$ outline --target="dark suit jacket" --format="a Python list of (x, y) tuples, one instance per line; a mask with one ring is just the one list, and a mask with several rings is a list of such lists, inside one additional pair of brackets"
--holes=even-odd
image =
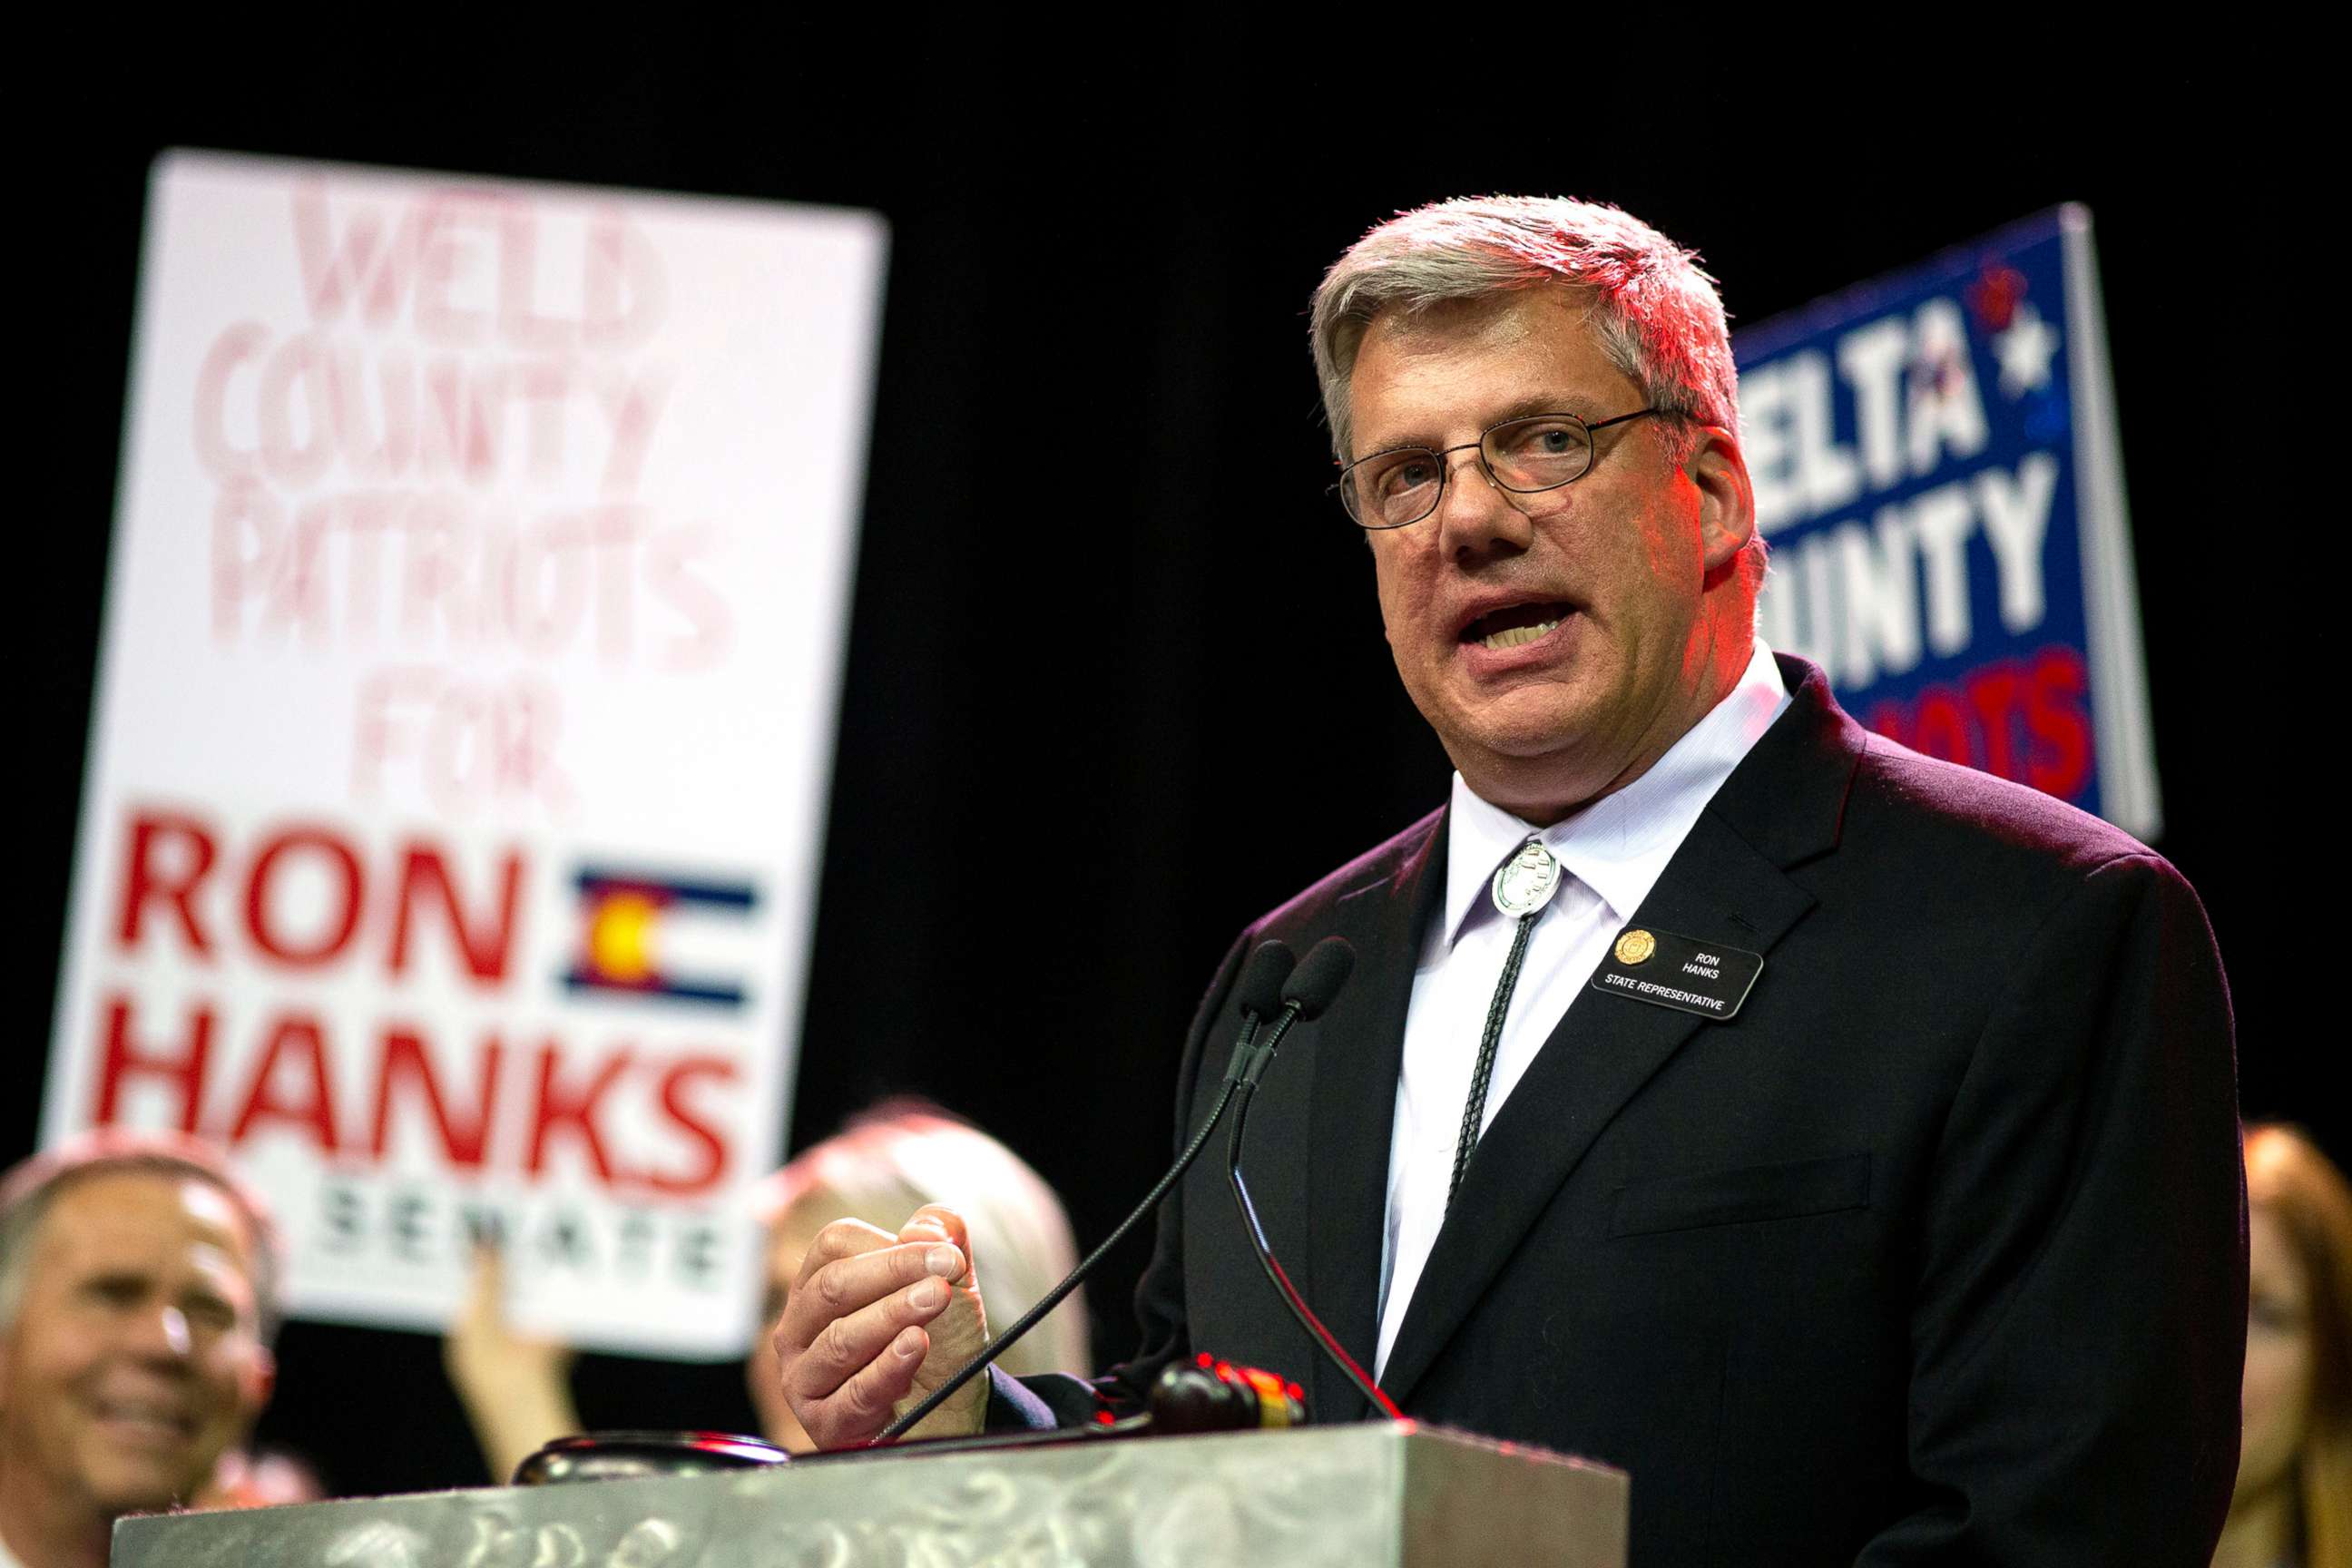
[[(1632, 923), (1764, 953), (1766, 966), (1737, 1017), (1721, 1023), (1587, 988), (1496, 1116), (1438, 1237), (1381, 1383), (1410, 1416), (1599, 1458), (1631, 1472), (1636, 1564), (2206, 1563), (2235, 1475), (2246, 1283), (2231, 1026), (2224, 980), (2198, 900), (2169, 864), (2108, 826), (2046, 797), (1868, 736), (1834, 705), (1817, 668), (1781, 659), (1795, 700), (1710, 803)], [(1244, 1168), (1275, 1247), (1306, 1297), (1364, 1366), (1372, 1362), (1391, 1117), (1413, 964), (1444, 879), (1440, 812), (1251, 925), (1224, 961), (1193, 1023), (1179, 1087), (1179, 1142), (1213, 1104), (1239, 1024), (1230, 992), (1244, 952), (1272, 937), (1299, 952), (1336, 931), (1357, 948), (1355, 977), (1324, 1017), (1292, 1032), (1252, 1109)], [(1221, 1135), (1163, 1210), (1155, 1258), (1138, 1293), (1146, 1352), (1095, 1385), (1032, 1380), (1060, 1419), (1080, 1419), (1097, 1396), (1126, 1404), (1166, 1359), (1202, 1350), (1300, 1379), (1318, 1420), (1360, 1418), (1367, 1407), (1287, 1317), (1249, 1252), (1223, 1175)]]

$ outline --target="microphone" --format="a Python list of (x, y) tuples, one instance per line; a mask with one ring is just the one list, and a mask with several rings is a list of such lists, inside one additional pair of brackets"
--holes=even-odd
[(1280, 993), (1285, 1003), (1296, 1002), (1300, 1018), (1312, 1020), (1325, 1011), (1350, 975), (1355, 957), (1351, 944), (1334, 935), (1317, 943)]
[(1248, 1089), (1254, 1089), (1266, 1065), (1270, 1063), (1279, 1042), (1296, 1021), (1318, 1017), (1342, 987), (1351, 970), (1354, 959), (1353, 948), (1341, 938), (1330, 937), (1318, 943), (1280, 989), (1281, 1012), (1273, 1026), (1250, 1048), (1250, 1060), (1234, 1064)]
[(1297, 962), (1286, 944), (1276, 940), (1261, 943), (1245, 963), (1236, 984), (1235, 995), (1244, 1020), (1244, 1038), (1255, 1021), (1273, 1015), (1285, 1005)]
[(1333, 1362), (1373, 1406), (1393, 1420), (1402, 1414), (1307, 1305), (1273, 1253), (1242, 1174), (1241, 1163), (1249, 1105), (1262, 1074), (1290, 1026), (1298, 1019), (1317, 1017), (1336, 996), (1353, 969), (1353, 948), (1342, 939), (1330, 936), (1313, 947), (1283, 990), (1284, 1009), (1276, 1024), (1255, 1047), (1253, 1058), (1244, 1069), (1229, 1142), (1227, 1176), (1248, 1237), (1262, 1269), (1289, 1311), (1326, 1356)]
[[(1208, 1118), (1171, 1168), (1107, 1239), (1023, 1316), (914, 1407), (892, 1421), (872, 1440), (875, 1445), (893, 1441), (915, 1426), (994, 1361), (1060, 1304), (1172, 1189), (1198, 1157), (1240, 1088), (1240, 1070), (1250, 1055), (1263, 1018), (1279, 1010), (1281, 1020), (1267, 1042), (1267, 1051), (1305, 1005), (1293, 977), (1304, 982), (1324, 973), (1300, 965), (1286, 943), (1271, 940), (1255, 948), (1245, 962), (1234, 991), (1243, 1015), (1243, 1026), (1218, 1099)], [(1338, 979), (1314, 982), (1335, 993), (1347, 967), (1342, 963)], [(1315, 949), (1309, 962), (1330, 944), (1328, 941)]]

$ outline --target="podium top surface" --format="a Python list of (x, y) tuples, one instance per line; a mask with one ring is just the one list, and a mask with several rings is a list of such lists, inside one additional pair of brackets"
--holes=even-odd
[(950, 1568), (967, 1564), (1062, 1565), (1388, 1564), (1407, 1568), (1526, 1563), (1531, 1551), (1567, 1568), (1620, 1568), (1623, 1562), (1629, 1484), (1622, 1473), (1580, 1460), (1405, 1423), (929, 1453), (910, 1449), (713, 1474), (416, 1494), (261, 1510), (127, 1518), (115, 1530), (113, 1568)]

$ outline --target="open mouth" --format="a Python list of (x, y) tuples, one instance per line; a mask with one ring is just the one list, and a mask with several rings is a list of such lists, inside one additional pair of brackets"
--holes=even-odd
[(1460, 640), (1499, 651), (1518, 647), (1536, 641), (1559, 626), (1574, 610), (1566, 602), (1551, 601), (1514, 605), (1496, 609), (1468, 623), (1460, 632)]

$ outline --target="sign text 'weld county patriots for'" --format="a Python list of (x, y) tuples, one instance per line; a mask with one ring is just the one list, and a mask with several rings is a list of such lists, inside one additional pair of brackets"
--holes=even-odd
[(756, 908), (755, 889), (749, 884), (667, 879), (604, 868), (583, 867), (575, 876), (583, 921), (581, 944), (576, 960), (562, 978), (572, 991), (631, 994), (737, 1009), (746, 1001), (740, 976), (675, 973), (665, 964), (663, 937), (698, 917), (743, 920)]
[(757, 1335), (763, 1272), (754, 1210), (789, 1127), (863, 490), (888, 230), (866, 212), (173, 151), (152, 174), (104, 631), (41, 1134), (50, 1144), (94, 1127), (174, 1128), (213, 1140), (273, 1205), (285, 1240), (288, 1314), (306, 1321), (441, 1332), (470, 1298), (478, 1241), (499, 1240), (514, 1330), (604, 1352), (736, 1360)]
[(2023, 783), (2095, 812), (2145, 839), (2161, 828), (2131, 553), (2089, 214), (2069, 205), (1738, 334), (1742, 433), (1772, 563), (1759, 615), (1765, 641), (1822, 665), (1843, 704), (1869, 728), (1919, 751)]

